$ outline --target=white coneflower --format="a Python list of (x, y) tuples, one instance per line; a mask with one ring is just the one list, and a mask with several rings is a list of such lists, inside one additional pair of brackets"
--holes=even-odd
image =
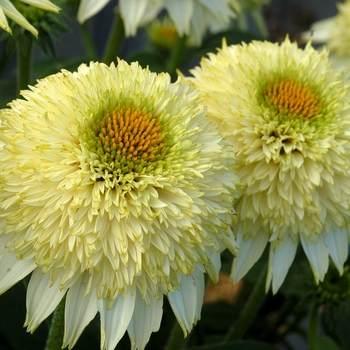
[(208, 120), (197, 90), (179, 81), (172, 84), (168, 74), (155, 74), (135, 63), (120, 61), (117, 67), (96, 63), (80, 66), (77, 72), (64, 71), (41, 80), (31, 90), (21, 91), (24, 98), (13, 101), (8, 109), (1, 110), (0, 140), (4, 145), (0, 153), (0, 213), (1, 217), (0, 252), (0, 293), (33, 271), (27, 293), (27, 328), (31, 332), (51, 313), (66, 293), (64, 346), (72, 347), (85, 327), (99, 311), (101, 318), (101, 348), (113, 350), (127, 329), (134, 348), (144, 349), (152, 331), (158, 330), (162, 315), (163, 294), (167, 296), (185, 335), (199, 318), (204, 290), (204, 271), (216, 281), (220, 264), (220, 252), (225, 245), (235, 252), (234, 237), (230, 229), (232, 214), (232, 193), (238, 180), (235, 174), (234, 157), (220, 136), (217, 127)]
[(341, 273), (347, 257), (350, 211), (350, 87), (341, 74), (333, 70), (326, 51), (319, 52), (314, 50), (309, 43), (303, 51), (287, 38), (283, 43), (257, 42), (232, 46), (224, 46), (218, 53), (202, 59), (201, 66), (191, 71), (194, 77), (189, 80), (200, 90), (205, 103), (208, 107), (208, 117), (220, 125), (223, 134), (233, 147), (239, 167), (238, 174), (245, 187), (242, 194), (236, 204), (237, 220), (234, 230), (240, 248), (234, 261), (232, 277), (235, 282), (241, 279), (258, 259), (269, 242), (270, 251), (267, 287), (272, 283), (272, 288), (275, 293), (282, 283), (293, 260), (300, 241), (311, 265), (316, 281), (322, 280), (328, 268), (329, 254)]

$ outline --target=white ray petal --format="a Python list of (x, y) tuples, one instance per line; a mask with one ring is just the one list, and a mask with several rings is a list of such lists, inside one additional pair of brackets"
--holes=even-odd
[(212, 264), (208, 266), (206, 266), (206, 270), (212, 282), (215, 284), (218, 282), (219, 278), (219, 273), (221, 266), (221, 258), (220, 253), (213, 253), (211, 257), (211, 260)]
[(6, 17), (1, 7), (0, 8), (0, 27), (3, 28), (3, 29), (11, 34), (12, 34), (11, 28), (10, 28)]
[(25, 3), (45, 10), (54, 12), (58, 13), (60, 9), (60, 8), (50, 1), (48, 0), (20, 0)]
[(40, 268), (36, 268), (33, 273), (29, 282), (27, 292), (27, 298), (26, 302), (27, 306), (27, 314), (25, 324), (28, 331), (33, 332), (40, 324), (47, 317), (53, 312), (65, 294), (66, 290), (61, 291), (59, 288), (60, 284), (58, 278), (53, 286), (50, 277), (50, 273), (43, 274)]
[(190, 27), (191, 19), (194, 8), (193, 1), (183, 0), (171, 1), (173, 0), (164, 0), (164, 5), (167, 10), (169, 15), (175, 23), (177, 29), (180, 36), (186, 34), (188, 35), (190, 31)]
[(343, 266), (348, 256), (348, 236), (346, 228), (340, 229), (340, 227), (337, 231), (331, 230), (328, 235), (324, 235), (324, 239), (325, 243), (328, 247), (330, 255), (340, 274), (344, 273), (343, 272)]
[(204, 289), (204, 274), (199, 269), (195, 269), (194, 273), (189, 276), (183, 276), (180, 284), (179, 291), (172, 292), (168, 293), (168, 299), (175, 315), (186, 337), (189, 331), (190, 332), (196, 322), (200, 319), (201, 309), (203, 303)]
[(163, 312), (163, 296), (160, 300), (153, 298), (155, 297), (150, 296), (150, 305), (147, 305), (141, 294), (138, 290), (136, 294), (136, 299), (134, 313), (129, 325), (127, 329), (129, 336), (131, 340), (131, 344), (132, 350), (137, 349), (144, 349), (149, 340), (151, 333), (159, 330)]
[(26, 19), (16, 8), (9, 0), (2, 0), (0, 4), (4, 14), (10, 18), (18, 24), (30, 32), (37, 37), (38, 36), (38, 32)]
[(98, 309), (101, 315), (101, 349), (113, 350), (117, 344), (124, 334), (129, 324), (134, 311), (136, 294), (134, 291), (133, 296), (131, 293), (127, 293), (124, 298), (121, 292), (114, 301), (112, 306), (109, 310), (110, 303), (109, 299), (104, 300), (100, 298), (97, 303)]
[(93, 16), (103, 9), (110, 0), (81, 0), (78, 11), (77, 18), (79, 23), (84, 23), (85, 21)]
[[(147, 17), (148, 22), (149, 21), (154, 18), (161, 8), (161, 1), (158, 0), (150, 2), (147, 0), (119, 0), (120, 13), (124, 23), (125, 30), (125, 34), (127, 37), (136, 35), (137, 29), (141, 24), (146, 22), (144, 17)], [(150, 13), (153, 17), (150, 17)]]
[(85, 298), (84, 296), (89, 280), (89, 273), (84, 273), (73, 285), (68, 291), (65, 308), (65, 330), (63, 343), (63, 347), (69, 346), (71, 349), (75, 344), (86, 326), (87, 326), (97, 313), (97, 297), (95, 289), (91, 290)]
[(272, 290), (275, 295), (283, 282), (290, 267), (295, 257), (296, 252), (298, 244), (294, 244), (290, 236), (287, 236), (283, 242), (276, 243), (277, 241), (272, 242), (270, 247), (268, 271), (266, 283), (266, 291), (268, 290), (272, 280)]
[(238, 283), (245, 275), (261, 256), (265, 248), (268, 241), (269, 235), (262, 230), (253, 238), (248, 240), (244, 240), (244, 236), (243, 232), (240, 232), (237, 237), (237, 242), (240, 248), (238, 250), (237, 255), (234, 259), (231, 275), (231, 278), (234, 284)]
[(322, 234), (314, 235), (315, 243), (310, 241), (305, 235), (301, 234), (300, 237), (303, 248), (308, 259), (310, 263), (316, 282), (323, 281), (325, 273), (327, 272), (329, 263), (328, 248), (324, 243), (324, 239)]
[(26, 276), (35, 269), (36, 265), (33, 260), (17, 260), (16, 254), (5, 251), (0, 257), (0, 294), (4, 293), (7, 290), (15, 284)]

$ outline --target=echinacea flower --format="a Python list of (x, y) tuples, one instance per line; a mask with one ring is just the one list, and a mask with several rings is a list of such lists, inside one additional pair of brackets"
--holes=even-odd
[(224, 136), (232, 146), (238, 162), (238, 175), (244, 186), (242, 194), (236, 203), (237, 221), (234, 227), (235, 236), (240, 247), (233, 264), (232, 278), (235, 283), (242, 278), (259, 258), (269, 242), (269, 265), (266, 287), (272, 286), (273, 292), (277, 291), (284, 280), (300, 242), (309, 261), (316, 281), (322, 281), (327, 270), (330, 256), (341, 274), (347, 257), (350, 213), (350, 86), (341, 73), (334, 71), (325, 50), (319, 52), (313, 49), (310, 43), (302, 50), (287, 38), (283, 43), (257, 42), (231, 46), (224, 45), (218, 53), (202, 59), (201, 65), (190, 72), (195, 76), (189, 80), (201, 91), (204, 102), (208, 107), (208, 117), (219, 125)]
[[(231, 21), (236, 15), (230, 6), (230, 0), (218, 0), (214, 1), (200, 0), (119, 0), (119, 6), (120, 12), (125, 28), (125, 32), (126, 36), (135, 36), (138, 28), (150, 22), (156, 18), (162, 9), (166, 10), (169, 16), (173, 21), (177, 29), (179, 36), (187, 35), (195, 45), (200, 44), (207, 30), (214, 32), (226, 29), (230, 25)], [(78, 21), (83, 22), (96, 13), (105, 6), (108, 1), (104, 0), (96, 1), (82, 0), (78, 14)]]
[[(31, 32), (33, 35), (38, 36), (38, 32), (27, 20), (16, 8), (14, 5), (16, 1), (4, 0), (0, 0), (0, 27), (6, 31), (12, 33), (11, 29), (7, 20), (6, 16), (8, 17), (21, 26), (25, 29)], [(60, 8), (48, 0), (16, 0), (17, 2), (21, 2), (41, 9), (58, 13)]]
[(112, 350), (127, 330), (134, 349), (144, 349), (152, 331), (159, 329), (162, 313), (163, 295), (167, 296), (185, 335), (199, 318), (204, 290), (204, 271), (215, 281), (220, 267), (220, 253), (226, 246), (235, 251), (234, 237), (230, 227), (232, 219), (232, 198), (238, 179), (235, 173), (234, 156), (220, 136), (218, 128), (206, 118), (206, 111), (196, 90), (180, 81), (171, 83), (169, 74), (155, 74), (135, 63), (120, 61), (117, 67), (96, 63), (80, 66), (77, 72), (63, 71), (40, 80), (29, 90), (22, 91), (23, 99), (14, 100), (8, 109), (0, 110), (1, 125), (0, 140), (4, 146), (0, 151), (0, 213), (1, 217), (0, 252), (0, 290), (1, 294), (32, 271), (27, 293), (27, 329), (32, 332), (51, 313), (66, 294), (64, 346), (73, 347), (85, 327), (99, 311), (101, 319), (101, 348)]
[(336, 16), (315, 22), (311, 27), (310, 31), (303, 33), (302, 37), (306, 41), (311, 39), (314, 44), (325, 44), (330, 53), (330, 58), (337, 68), (343, 68), (345, 67), (349, 69), (350, 65), (350, 32), (349, 28), (350, 14), (350, 0), (347, 0), (343, 3), (337, 3), (338, 12)]

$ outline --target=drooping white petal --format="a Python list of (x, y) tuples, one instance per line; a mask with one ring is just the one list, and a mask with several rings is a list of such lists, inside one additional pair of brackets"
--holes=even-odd
[(250, 269), (257, 261), (260, 257), (264, 250), (268, 241), (269, 235), (263, 231), (258, 233), (255, 237), (245, 241), (242, 232), (238, 233), (237, 242), (240, 248), (239, 249), (237, 255), (234, 259), (231, 275), (231, 278), (234, 284), (241, 280)]
[(219, 280), (219, 273), (221, 266), (221, 258), (220, 253), (213, 253), (211, 257), (211, 260), (212, 264), (207, 266), (207, 268), (206, 270), (210, 278), (215, 285)]
[(324, 238), (322, 234), (316, 235), (314, 236), (315, 242), (311, 242), (305, 235), (301, 234), (300, 237), (301, 242), (306, 255), (310, 263), (316, 282), (323, 281), (326, 271), (327, 273), (329, 263), (328, 248), (324, 242)]
[(35, 269), (36, 265), (35, 265), (34, 261), (28, 260), (17, 260), (16, 254), (5, 251), (0, 257), (0, 294), (4, 293), (8, 289), (26, 276)]
[(316, 22), (312, 24), (311, 28), (309, 31), (302, 33), (302, 36), (303, 40), (307, 41), (311, 39), (313, 43), (324, 43), (329, 39), (330, 33), (334, 25), (335, 20), (335, 16), (330, 18), (324, 19)]
[(136, 295), (135, 307), (133, 315), (129, 325), (127, 329), (131, 342), (132, 350), (140, 349), (140, 350), (144, 349), (149, 340), (151, 333), (159, 330), (160, 325), (163, 312), (163, 297), (160, 299), (156, 299), (152, 296), (149, 298), (150, 302), (149, 306), (142, 297), (141, 293), (137, 290)]
[(153, 18), (149, 18), (150, 13), (155, 17), (161, 8), (161, 2), (157, 0), (150, 3), (148, 0), (120, 0), (119, 3), (120, 9), (120, 13), (124, 23), (125, 31), (126, 36), (132, 36), (136, 35), (137, 29), (141, 24), (145, 22), (144, 17), (145, 15), (150, 20)]
[(48, 0), (20, 0), (23, 2), (29, 5), (31, 5), (35, 7), (40, 8), (44, 10), (50, 11), (58, 13), (60, 9), (60, 8), (50, 1)]
[(68, 291), (65, 308), (65, 330), (63, 343), (63, 347), (70, 346), (70, 348), (74, 346), (78, 339), (84, 329), (94, 317), (97, 312), (97, 298), (95, 289), (91, 290), (88, 295), (84, 297), (89, 280), (89, 273), (84, 273)]
[(10, 27), (9, 27), (7, 19), (1, 7), (0, 8), (0, 27), (3, 28), (3, 29), (11, 34), (12, 32)]
[(15, 22), (24, 28), (32, 33), (33, 35), (38, 36), (38, 32), (26, 19), (15, 7), (9, 0), (0, 0), (0, 6), (2, 9), (5, 15), (12, 19)]
[(177, 29), (180, 36), (186, 34), (188, 35), (190, 31), (190, 27), (191, 19), (194, 8), (193, 1), (183, 0), (179, 0), (175, 1), (171, 0), (164, 0), (164, 5), (175, 24)]
[(199, 269), (195, 269), (194, 273), (189, 276), (182, 276), (179, 291), (171, 292), (168, 295), (169, 302), (178, 321), (183, 331), (185, 336), (190, 332), (194, 325), (200, 318), (200, 314), (203, 301), (204, 291), (204, 274)]
[(96, 14), (106, 6), (106, 4), (111, 0), (81, 0), (78, 11), (77, 18), (79, 22), (79, 23), (83, 23), (90, 18)]
[(348, 256), (348, 236), (346, 228), (339, 229), (334, 231), (332, 227), (328, 235), (324, 235), (324, 239), (325, 243), (328, 247), (329, 253), (340, 274), (344, 273), (343, 272), (343, 266)]
[(296, 252), (298, 244), (293, 243), (292, 239), (288, 235), (285, 240), (280, 243), (276, 243), (277, 241), (272, 242), (270, 247), (268, 271), (266, 283), (266, 291), (268, 290), (272, 280), (272, 290), (275, 295), (283, 282), (290, 267), (294, 259)]
[(50, 273), (43, 274), (40, 268), (36, 268), (33, 273), (30, 280), (27, 291), (27, 298), (26, 302), (27, 308), (27, 314), (25, 324), (28, 331), (33, 332), (40, 324), (47, 317), (53, 312), (65, 294), (67, 290), (60, 290), (60, 285), (59, 280), (55, 280), (53, 284), (50, 278)]
[(113, 302), (112, 306), (109, 310), (110, 302), (108, 299), (104, 300), (99, 298), (97, 305), (101, 316), (101, 349), (113, 350), (117, 344), (124, 334), (133, 315), (135, 305), (136, 293), (132, 293), (134, 294), (128, 293), (124, 296), (121, 292)]

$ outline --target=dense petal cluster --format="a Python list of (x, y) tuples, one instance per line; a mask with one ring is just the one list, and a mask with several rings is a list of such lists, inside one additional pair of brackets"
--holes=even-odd
[(200, 90), (208, 110), (208, 117), (219, 125), (225, 137), (233, 147), (239, 167), (238, 174), (245, 187), (242, 194), (236, 203), (237, 221), (234, 230), (240, 248), (233, 265), (232, 277), (235, 282), (242, 278), (261, 255), (266, 246), (270, 241), (269, 268), (267, 282), (267, 289), (271, 283), (274, 293), (280, 287), (295, 256), (297, 245), (301, 243), (311, 265), (316, 281), (322, 280), (328, 268), (329, 254), (341, 274), (348, 252), (350, 193), (350, 86), (342, 74), (333, 70), (326, 51), (319, 52), (314, 50), (309, 43), (303, 50), (287, 39), (282, 43), (256, 42), (228, 47), (224, 44), (219, 52), (201, 60), (201, 66), (191, 71), (195, 78), (188, 78)]
[(1, 294), (32, 271), (27, 294), (27, 327), (31, 332), (51, 313), (66, 293), (65, 329), (64, 346), (72, 347), (85, 327), (99, 311), (101, 318), (101, 348), (113, 349), (127, 329), (133, 348), (144, 349), (152, 331), (158, 330), (162, 315), (163, 294), (167, 296), (185, 335), (199, 318), (204, 290), (204, 272), (208, 272), (212, 279), (217, 280), (221, 251), (226, 246), (235, 253), (234, 237), (231, 230), (233, 205), (232, 199), (238, 179), (236, 175), (233, 152), (221, 139), (218, 128), (206, 118), (206, 112), (197, 90), (179, 81), (171, 83), (169, 74), (155, 74), (135, 63), (120, 61), (117, 67), (96, 63), (80, 66), (77, 72), (63, 71), (40, 80), (36, 85), (21, 93), (24, 98), (13, 101), (8, 109), (0, 110), (1, 125), (0, 178), (0, 290)]
[[(0, 0), (0, 27), (11, 34), (11, 29), (8, 23), (6, 16), (8, 17), (21, 26), (32, 33), (33, 35), (38, 36), (38, 32), (27, 20), (16, 8), (13, 3), (13, 1), (7, 0)], [(48, 11), (59, 12), (59, 8), (54, 4), (48, 0), (18, 0), (24, 3)]]
[[(189, 36), (194, 44), (200, 44), (205, 33), (208, 30), (215, 32), (227, 28), (235, 14), (230, 6), (230, 0), (218, 0), (214, 1), (200, 0), (119, 0), (120, 13), (124, 23), (126, 36), (132, 36), (136, 35), (137, 29), (155, 19), (162, 10), (166, 10), (168, 14), (175, 24), (179, 35), (181, 36), (185, 35)], [(110, 0), (102, 0), (96, 1), (82, 0), (78, 14), (78, 21), (83, 22), (103, 8)]]

